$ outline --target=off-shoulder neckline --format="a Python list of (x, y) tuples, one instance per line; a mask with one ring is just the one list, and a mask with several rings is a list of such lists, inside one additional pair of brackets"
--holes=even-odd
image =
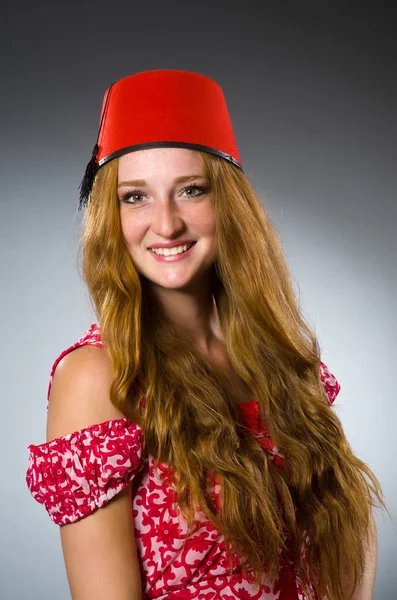
[(126, 417), (120, 417), (106, 420), (83, 427), (82, 428), (57, 437), (49, 441), (43, 442), (39, 444), (30, 444), (28, 447), (29, 450), (36, 450), (47, 449), (58, 446), (61, 443), (67, 443), (78, 438), (84, 438), (88, 436), (96, 437), (106, 435), (109, 430), (115, 432), (117, 429), (118, 435), (123, 434), (124, 429), (129, 428), (134, 430), (140, 430), (140, 426)]

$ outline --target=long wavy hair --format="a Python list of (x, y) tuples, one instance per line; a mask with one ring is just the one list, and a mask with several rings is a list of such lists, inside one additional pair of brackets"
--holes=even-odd
[[(284, 552), (294, 557), (296, 569), (309, 598), (327, 596), (328, 600), (346, 600), (343, 575), (348, 565), (352, 579), (352, 592), (364, 573), (366, 533), (370, 527), (373, 506), (385, 508), (381, 486), (370, 468), (352, 452), (337, 414), (329, 407), (320, 377), (320, 347), (299, 306), (278, 237), (257, 191), (240, 170), (222, 158), (201, 152), (211, 185), (216, 215), (218, 257), (211, 270), (210, 280), (229, 359), (237, 373), (254, 393), (272, 440), (285, 457), (285, 468), (278, 468), (241, 422), (234, 391), (226, 375), (199, 351), (163, 312), (144, 277), (137, 271), (127, 250), (121, 227), (117, 192), (118, 158), (99, 169), (84, 218), (82, 241), (82, 270), (97, 316), (105, 348), (112, 362), (114, 373), (110, 400), (125, 416), (139, 424), (144, 432), (145, 452), (171, 468), (174, 498), (191, 528), (198, 507), (224, 536), (232, 573), (231, 548), (240, 556), (243, 573), (259, 586), (264, 569), (273, 581), (279, 576), (280, 557)], [(216, 509), (211, 491), (216, 475), (221, 486), (221, 510)], [(139, 408), (142, 395), (146, 395), (144, 409)]]

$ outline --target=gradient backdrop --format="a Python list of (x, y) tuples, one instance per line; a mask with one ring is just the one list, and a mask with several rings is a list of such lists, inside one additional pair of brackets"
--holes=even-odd
[(335, 406), (354, 451), (371, 466), (382, 484), (392, 518), (377, 516), (379, 548), (375, 600), (397, 599), (396, 363), (396, 224), (396, 41), (391, 10), (382, 2), (317, 1), (193, 2), (26, 2), (4, 4), (0, 16), (1, 112), (1, 206), (2, 326), (2, 448), (0, 567), (0, 599), (66, 600), (69, 596), (58, 529), (29, 494), (25, 482), (28, 444), (45, 442), (46, 398), (49, 371), (56, 356), (95, 321), (76, 263), (81, 214), (77, 212), (78, 187), (95, 141), (103, 92), (115, 80), (141, 70), (175, 68), (200, 72), (217, 80), (224, 89), (245, 171), (259, 191), (279, 233), (303, 307), (320, 340), (324, 359), (343, 387)]

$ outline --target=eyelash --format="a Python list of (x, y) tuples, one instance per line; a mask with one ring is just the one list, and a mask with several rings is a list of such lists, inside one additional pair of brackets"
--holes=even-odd
[[(129, 198), (136, 195), (140, 195), (144, 196), (144, 192), (143, 192), (139, 190), (135, 190), (128, 192), (119, 199), (123, 202), (134, 205), (134, 204), (138, 204), (142, 201), (129, 202)], [(184, 188), (183, 188), (182, 192), (184, 192), (189, 189), (194, 189), (199, 191), (200, 193), (193, 195), (195, 196), (189, 196), (192, 198), (200, 196), (205, 193), (209, 189), (204, 187), (196, 185), (190, 185)]]

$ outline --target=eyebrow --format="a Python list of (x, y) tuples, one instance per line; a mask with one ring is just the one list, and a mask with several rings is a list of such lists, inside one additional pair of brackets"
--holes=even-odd
[[(174, 179), (174, 183), (183, 183), (190, 180), (199, 178), (203, 179), (207, 179), (207, 176), (202, 174), (195, 174), (189, 175), (179, 177)], [(143, 187), (147, 185), (147, 182), (144, 180), (129, 180), (131, 181), (126, 181), (118, 183), (118, 188), (125, 186)]]

